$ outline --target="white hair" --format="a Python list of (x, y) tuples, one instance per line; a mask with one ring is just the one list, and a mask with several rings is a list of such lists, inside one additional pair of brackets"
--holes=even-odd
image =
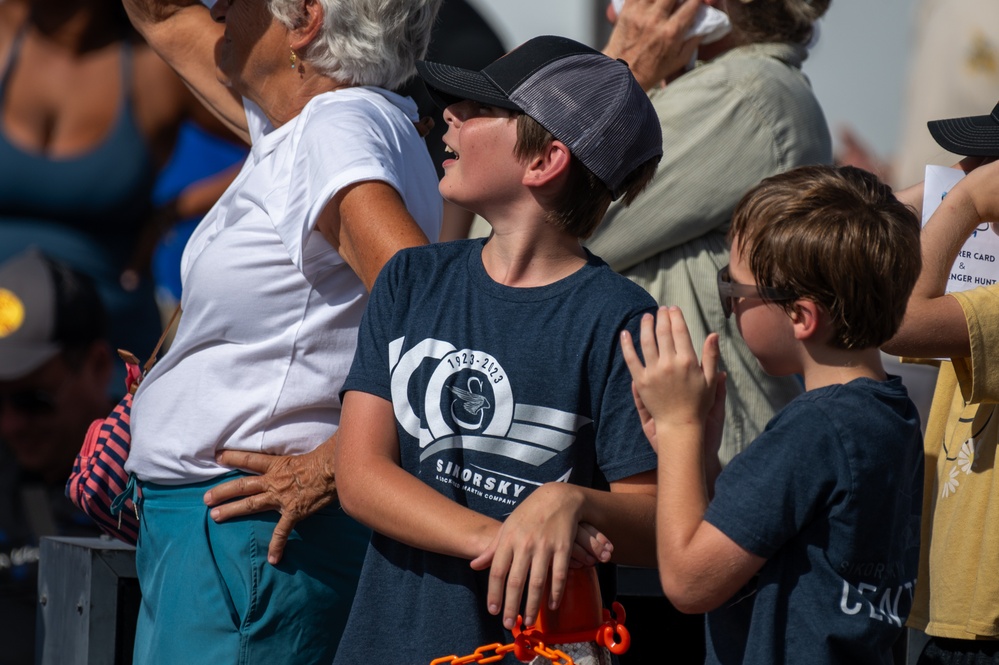
[[(372, 85), (394, 90), (415, 74), (415, 61), (425, 57), (436, 16), (442, 0), (316, 0), (323, 9), (324, 23), (317, 36), (302, 53), (303, 59), (322, 74), (351, 85)], [(268, 0), (269, 9), (276, 19), (290, 29), (300, 23), (303, 10), (302, 0)]]

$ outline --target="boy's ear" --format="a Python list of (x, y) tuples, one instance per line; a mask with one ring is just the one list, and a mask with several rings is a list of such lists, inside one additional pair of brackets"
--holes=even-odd
[(826, 317), (824, 309), (813, 301), (801, 299), (794, 302), (790, 316), (794, 329), (795, 339), (803, 341), (813, 338), (823, 328)]
[(565, 144), (557, 140), (552, 140), (542, 152), (529, 160), (522, 183), (529, 188), (543, 187), (568, 176), (571, 159), (571, 153)]

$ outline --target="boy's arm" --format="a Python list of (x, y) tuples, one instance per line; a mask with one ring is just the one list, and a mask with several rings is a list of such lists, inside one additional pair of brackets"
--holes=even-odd
[(982, 222), (999, 219), (999, 163), (993, 162), (972, 171), (949, 192), (921, 233), (922, 270), (909, 301), (903, 322), (898, 332), (883, 348), (890, 354), (914, 357), (970, 357), (970, 343), (965, 315), (958, 302), (945, 294), (946, 285), (954, 262), (965, 241)]
[(660, 308), (654, 328), (651, 314), (642, 319), (641, 342), (645, 365), (639, 360), (630, 335), (622, 334), (622, 348), (638, 394), (644, 406), (654, 418), (658, 452), (657, 553), (661, 581), (666, 594), (681, 611), (701, 612), (713, 609), (729, 598), (757, 572), (766, 560), (745, 550), (703, 519), (708, 503), (708, 486), (705, 461), (708, 420), (723, 392), (717, 389), (718, 335), (708, 335), (703, 350), (703, 363), (698, 363), (682, 313), (675, 308)]
[(503, 614), (504, 626), (512, 630), (520, 605), (523, 589), (528, 588), (523, 623), (530, 626), (535, 622), (546, 588), (546, 580), (550, 574), (551, 589), (548, 603), (555, 610), (561, 601), (578, 526), (581, 522), (593, 525), (604, 537), (597, 546), (588, 548), (602, 562), (610, 561), (612, 551), (616, 562), (651, 565), (655, 544), (655, 473), (651, 471), (610, 483), (610, 492), (557, 482), (547, 483), (536, 490), (516, 508), (503, 523), (491, 544), (471, 565), (477, 569), (490, 568), (487, 608), (493, 614)]
[(665, 440), (660, 444), (658, 474), (659, 490), (657, 520), (657, 553), (660, 578), (665, 594), (680, 611), (691, 613), (702, 613), (716, 608), (736, 594), (767, 561), (745, 550), (718, 529), (703, 519), (708, 503), (708, 489), (704, 479), (702, 452), (703, 428), (687, 428), (671, 428)]
[[(913, 209), (918, 217), (922, 218), (922, 210), (924, 194), (924, 182), (920, 182), (915, 184), (894, 192), (895, 196), (899, 201)], [(984, 163), (983, 158), (977, 157), (965, 157), (957, 163), (953, 165), (953, 168), (962, 170), (967, 174)]]
[(409, 545), (434, 552), (471, 560), (485, 550), (500, 527), (499, 522), (460, 505), (437, 492), (400, 466), (398, 437), (392, 403), (382, 398), (365, 392), (351, 391), (345, 394), (338, 442), (335, 453), (335, 464), (338, 495), (344, 510), (354, 518), (382, 534)]

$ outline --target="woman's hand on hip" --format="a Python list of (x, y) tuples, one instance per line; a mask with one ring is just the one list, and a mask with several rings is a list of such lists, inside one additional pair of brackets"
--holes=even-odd
[(258, 475), (245, 476), (215, 486), (205, 494), (204, 501), (211, 509), (211, 518), (217, 522), (271, 510), (277, 511), (281, 516), (275, 528), (268, 550), (268, 561), (274, 566), (281, 560), (286, 544), (296, 524), (329, 504), (335, 497), (335, 483), (333, 467), (335, 435), (311, 452), (299, 455), (281, 456), (241, 451), (223, 451), (216, 457), (219, 463), (228, 467), (242, 469)]

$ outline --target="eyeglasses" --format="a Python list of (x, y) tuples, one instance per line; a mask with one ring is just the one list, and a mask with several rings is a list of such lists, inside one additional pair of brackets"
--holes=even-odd
[(717, 273), (717, 288), (725, 317), (730, 318), (734, 308), (735, 300), (747, 298), (774, 301), (783, 301), (792, 300), (797, 296), (786, 290), (753, 284), (742, 284), (732, 281), (728, 265), (724, 265)]
[(32, 416), (47, 415), (56, 411), (56, 399), (52, 393), (38, 389), (30, 389), (4, 394), (0, 392), (0, 406), (9, 408), (23, 415)]

